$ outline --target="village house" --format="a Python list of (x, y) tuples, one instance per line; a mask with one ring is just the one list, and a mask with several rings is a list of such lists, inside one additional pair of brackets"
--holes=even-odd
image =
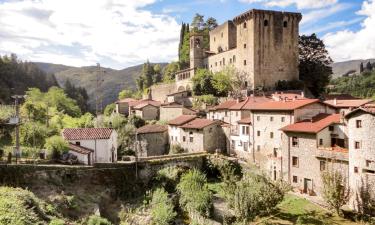
[(65, 140), (69, 142), (69, 152), (77, 156), (80, 163), (90, 165), (94, 163), (108, 163), (117, 161), (117, 133), (114, 129), (108, 128), (66, 128), (62, 131), (62, 135)]
[(158, 120), (159, 118), (159, 111), (161, 103), (157, 101), (146, 99), (142, 99), (144, 100), (132, 101), (134, 102), (129, 102), (129, 115), (135, 115), (145, 120)]
[(371, 99), (340, 99), (334, 98), (334, 99), (323, 101), (327, 104), (331, 105), (331, 106), (336, 108), (338, 113), (348, 113), (354, 109), (359, 107), (364, 106), (367, 104), (372, 103), (375, 101)]
[(168, 127), (169, 141), (170, 145), (176, 145), (181, 143), (182, 139), (181, 129), (179, 129), (179, 125), (180, 126), (198, 117), (194, 115), (182, 115), (178, 117), (169, 121), (168, 123)]
[(183, 90), (185, 91), (180, 91), (169, 94), (166, 95), (166, 103), (177, 103), (188, 107), (192, 107), (192, 103), (191, 90)]
[(162, 104), (160, 108), (160, 120), (163, 121), (168, 121), (178, 117), (182, 115), (195, 115), (196, 113), (197, 112), (180, 104), (176, 103), (170, 103), (168, 104)]
[(366, 190), (366, 187), (369, 183), (371, 188), (369, 191), (374, 193), (375, 183), (375, 112), (375, 107), (363, 107), (356, 109), (346, 115), (348, 131), (349, 161), (349, 181), (350, 187), (353, 193), (350, 203), (351, 208), (358, 209), (358, 204), (361, 204), (361, 199), (357, 199), (360, 194), (361, 190)]
[(344, 118), (341, 114), (329, 114), (321, 113), (309, 119), (302, 120), (279, 129), (285, 133), (282, 137), (282, 149), (281, 153), (275, 152), (269, 156), (272, 160), (269, 166), (270, 175), (274, 179), (283, 179), (287, 181), (296, 189), (303, 193), (311, 195), (322, 195), (322, 191), (323, 185), (321, 177), (322, 173), (329, 169), (333, 169), (341, 171), (348, 178), (348, 168), (349, 162), (347, 141), (348, 139)]
[(146, 125), (141, 127), (137, 129), (136, 134), (136, 149), (138, 157), (142, 157), (157, 156), (166, 154), (169, 148), (168, 141), (168, 127), (165, 125), (152, 124), (154, 125)]
[(126, 99), (122, 99), (115, 102), (115, 113), (121, 114), (125, 116), (129, 116), (129, 105), (130, 104), (128, 103), (138, 101), (132, 98), (124, 98)]
[(240, 158), (248, 159), (250, 153), (249, 144), (251, 140), (251, 133), (250, 135), (251, 127), (251, 118), (247, 117), (236, 122), (238, 128), (237, 130), (233, 130), (230, 134), (230, 141), (231, 141), (229, 154), (231, 155), (235, 155)]

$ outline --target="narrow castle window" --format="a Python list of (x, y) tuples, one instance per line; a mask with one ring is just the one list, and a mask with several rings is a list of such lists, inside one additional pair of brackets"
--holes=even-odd
[(288, 22), (286, 21), (283, 22), (283, 27), (286, 28), (287, 28), (287, 26)]
[(244, 48), (246, 48), (246, 42), (244, 45)]
[(246, 65), (246, 60), (244, 60), (244, 65)]
[(215, 43), (216, 39), (215, 36), (213, 40), (214, 40)]
[(234, 54), (233, 57), (233, 63), (235, 63), (236, 59)]
[(221, 34), (221, 37), (223, 37), (223, 31)]
[(247, 28), (247, 25), (245, 21), (243, 24), (243, 28)]
[(268, 20), (264, 20), (264, 26), (268, 26)]
[(225, 58), (223, 58), (223, 65), (225, 65)]

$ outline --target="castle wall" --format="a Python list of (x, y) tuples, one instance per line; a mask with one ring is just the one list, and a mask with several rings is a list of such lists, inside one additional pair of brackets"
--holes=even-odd
[(223, 24), (215, 28), (214, 30), (210, 31), (210, 51), (218, 53), (222, 51), (227, 51), (231, 49), (236, 48), (236, 26), (234, 25), (232, 21), (228, 21)]
[(162, 103), (166, 101), (166, 96), (177, 91), (176, 83), (167, 83), (165, 84), (159, 84), (151, 86), (152, 100), (158, 101), (162, 102)]

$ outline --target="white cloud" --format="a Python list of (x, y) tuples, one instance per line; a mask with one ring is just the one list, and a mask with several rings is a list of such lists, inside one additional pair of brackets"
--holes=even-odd
[(366, 16), (366, 19), (362, 22), (361, 27), (358, 31), (343, 30), (334, 33), (330, 33), (326, 34), (323, 38), (329, 52), (334, 61), (342, 61), (356, 59), (361, 59), (374, 58), (375, 56), (375, 0), (368, 0), (363, 2), (361, 10), (356, 13), (362, 16)]
[(141, 8), (155, 2), (157, 0), (128, 0), (124, 1), (118, 0), (66, 0), (62, 1), (48, 0), (22, 0), (18, 1), (11, 0), (0, 3), (0, 54), (14, 52), (25, 60), (52, 62), (78, 66), (91, 65), (104, 60), (112, 67), (119, 68), (143, 62), (148, 59), (152, 61), (169, 61), (176, 58), (180, 25), (172, 17), (165, 15), (156, 15)]
[(240, 0), (240, 2), (249, 3), (262, 3), (266, 5), (266, 6), (275, 7), (287, 7), (293, 5), (294, 5), (299, 9), (314, 9), (321, 8), (329, 6), (336, 4), (339, 0)]
[(312, 10), (308, 12), (303, 14), (303, 17), (301, 23), (302, 26), (307, 24), (316, 22), (318, 20), (322, 20), (320, 19), (326, 18), (341, 11), (348, 9), (351, 5), (349, 4), (338, 4), (328, 7), (322, 9)]

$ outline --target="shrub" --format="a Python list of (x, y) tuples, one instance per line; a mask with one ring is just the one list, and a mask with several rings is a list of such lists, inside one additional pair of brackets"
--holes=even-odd
[(176, 145), (171, 145), (170, 147), (169, 154), (177, 154), (185, 152), (185, 149), (178, 144), (174, 144)]
[(62, 153), (64, 153), (68, 151), (68, 142), (64, 140), (61, 136), (56, 135), (47, 139), (46, 142), (45, 147), (48, 151), (48, 156), (49, 154), (52, 158), (53, 159), (58, 159)]
[(178, 192), (180, 196), (180, 206), (190, 213), (198, 213), (203, 216), (209, 216), (212, 208), (212, 194), (209, 190), (207, 184), (207, 180), (204, 174), (194, 168), (182, 176), (180, 181), (177, 187)]
[(60, 219), (52, 219), (49, 224), (50, 225), (65, 225), (65, 221)]
[(113, 224), (106, 219), (96, 215), (92, 215), (88, 218), (87, 223), (87, 225), (111, 225)]
[(184, 169), (180, 167), (174, 166), (170, 166), (159, 170), (155, 178), (156, 185), (163, 187), (166, 191), (170, 192), (170, 193), (175, 191), (175, 188), (179, 180), (180, 176), (184, 171)]
[(159, 188), (154, 191), (152, 195), (151, 208), (152, 221), (157, 225), (167, 225), (171, 223), (174, 219), (177, 214), (176, 213), (173, 208), (174, 208), (171, 199), (168, 198), (168, 193), (163, 189)]
[(46, 203), (37, 198), (32, 192), (19, 188), (4, 187), (0, 187), (0, 224), (25, 225), (44, 224), (48, 219), (46, 207)]

